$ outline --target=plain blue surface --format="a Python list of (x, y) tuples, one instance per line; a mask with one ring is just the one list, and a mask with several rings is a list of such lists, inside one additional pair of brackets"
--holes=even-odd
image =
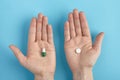
[(64, 53), (64, 47), (63, 49), (64, 43), (64, 34), (63, 36), (64, 23), (67, 19), (67, 17), (68, 13), (72, 11), (75, 8), (79, 9), (79, 11), (83, 11), (86, 13), (93, 40), (97, 34), (98, 33), (102, 31), (105, 32), (105, 36), (102, 47), (101, 55), (93, 69), (94, 77), (95, 80), (120, 80), (120, 8), (120, 0), (0, 0), (0, 80), (33, 80), (34, 78), (33, 74), (21, 66), (18, 61), (9, 48), (8, 49), (9, 44), (13, 43), (19, 47), (22, 51), (24, 53), (26, 53), (27, 47), (27, 38), (29, 26), (31, 18), (37, 16), (38, 13), (41, 12), (49, 18), (49, 23), (53, 25), (54, 33), (54, 39), (56, 48), (57, 60), (57, 64), (55, 76), (55, 80), (72, 80), (72, 73), (71, 73), (67, 63), (66, 60)]

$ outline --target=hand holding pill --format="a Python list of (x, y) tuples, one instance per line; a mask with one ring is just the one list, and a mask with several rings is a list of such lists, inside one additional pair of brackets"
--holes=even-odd
[[(79, 13), (77, 9), (76, 9), (71, 13), (69, 14), (68, 21), (66, 21), (64, 29), (65, 43), (64, 47), (65, 49), (66, 57), (69, 65), (72, 71), (74, 80), (93, 80), (92, 77), (92, 69), (98, 58), (100, 54), (101, 46), (104, 34), (102, 31), (100, 34), (98, 34), (94, 43), (93, 45), (92, 42), (90, 33), (86, 19), (84, 13), (82, 12)], [(88, 78), (90, 79), (85, 79)]]
[(21, 64), (22, 65), (29, 70), (35, 75), (35, 80), (53, 80), (54, 78), (54, 74), (56, 65), (55, 50), (53, 40), (52, 27), (48, 23), (47, 17), (42, 15), (43, 14), (39, 14), (38, 17), (38, 19), (34, 18), (33, 18), (31, 23), (29, 32), (28, 47), (27, 55), (25, 57), (23, 54), (18, 48), (13, 45), (10, 46), (10, 47)]

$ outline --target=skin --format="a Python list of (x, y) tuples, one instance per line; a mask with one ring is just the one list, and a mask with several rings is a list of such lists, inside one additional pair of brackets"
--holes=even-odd
[[(92, 69), (98, 58), (100, 54), (101, 45), (104, 34), (103, 32), (97, 35), (96, 39), (94, 44), (92, 44), (91, 36), (85, 16), (83, 12), (78, 13), (78, 10), (76, 9), (73, 11), (74, 12), (69, 14), (69, 18), (67, 22), (65, 24), (65, 46), (66, 57), (68, 61), (68, 63), (73, 73), (73, 80), (93, 80), (92, 71)], [(35, 76), (35, 80), (53, 80), (55, 69), (56, 61), (55, 54), (55, 50), (53, 40), (52, 28), (50, 24), (49, 26), (48, 23), (47, 17), (46, 17), (41, 14), (39, 14), (38, 17), (38, 19), (34, 18), (32, 19), (29, 33), (28, 49), (27, 54), (25, 57), (23, 54), (16, 46), (12, 45), (10, 45), (11, 50), (13, 51), (15, 55), (18, 59), (21, 64), (22, 65), (32, 72)], [(42, 48), (46, 48), (47, 56), (45, 57), (41, 57), (41, 50)], [(80, 54), (76, 54), (75, 51), (76, 48), (80, 48), (82, 50)]]
[[(54, 76), (56, 64), (55, 49), (54, 45), (53, 40), (52, 28), (51, 25), (48, 24), (48, 20), (46, 16), (44, 16), (41, 14), (39, 14), (37, 19), (35, 18), (32, 19), (29, 32), (28, 47), (27, 55), (25, 57), (23, 54), (16, 46), (12, 45), (10, 45), (10, 48), (13, 52), (21, 64), (23, 66), (29, 70), (34, 74), (35, 78), (35, 80), (54, 80)], [(44, 48), (46, 49), (46, 53), (47, 53), (46, 57), (42, 57), (41, 55), (41, 51), (43, 47)]]
[[(77, 8), (76, 10), (75, 8), (73, 12), (69, 14), (68, 19), (68, 21), (66, 21), (64, 29), (65, 33), (64, 31), (65, 40), (65, 44), (64, 46), (67, 60), (70, 67), (72, 71), (73, 75), (73, 80), (93, 80), (92, 69), (98, 58), (100, 54), (102, 41), (103, 39), (104, 33), (102, 32), (98, 34), (94, 43), (93, 45), (92, 42), (91, 37), (87, 21), (85, 17), (84, 12), (78, 12)], [(76, 54), (75, 50), (76, 48), (80, 48), (81, 49), (81, 53), (80, 54)]]

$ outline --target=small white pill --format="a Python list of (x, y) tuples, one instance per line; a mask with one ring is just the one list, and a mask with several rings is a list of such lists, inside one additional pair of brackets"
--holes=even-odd
[(44, 48), (42, 48), (42, 52), (46, 52), (46, 49)]
[(79, 48), (77, 48), (76, 51), (77, 54), (81, 53), (81, 49)]

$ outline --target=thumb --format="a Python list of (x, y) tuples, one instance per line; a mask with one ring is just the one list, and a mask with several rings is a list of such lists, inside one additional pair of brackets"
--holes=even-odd
[(14, 54), (22, 65), (24, 65), (26, 58), (22, 53), (16, 46), (12, 45), (9, 46), (11, 50), (12, 50)]
[(104, 36), (104, 32), (102, 32), (98, 34), (95, 41), (93, 45), (93, 48), (96, 50), (100, 50), (101, 49), (102, 41)]

